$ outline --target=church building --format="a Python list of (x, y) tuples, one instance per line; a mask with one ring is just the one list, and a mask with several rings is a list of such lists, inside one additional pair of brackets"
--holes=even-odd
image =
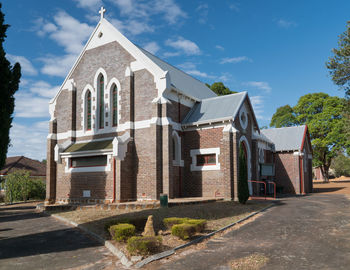
[[(239, 149), (243, 147), (247, 162), (248, 179), (261, 180), (261, 164), (274, 164), (274, 142), (261, 133), (247, 91), (225, 96), (218, 96), (203, 83), (132, 43), (104, 18), (104, 9), (100, 9), (101, 18), (80, 55), (64, 81), (58, 93), (50, 102), (49, 109), (51, 118), (47, 146), (47, 203), (110, 203), (140, 200), (158, 200), (162, 193), (167, 194), (169, 198), (188, 197), (211, 197), (237, 200), (238, 162)], [(249, 183), (250, 192), (253, 193), (253, 185)]]

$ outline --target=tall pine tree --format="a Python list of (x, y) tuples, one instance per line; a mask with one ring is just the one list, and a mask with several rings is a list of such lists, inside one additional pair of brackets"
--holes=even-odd
[(15, 101), (14, 94), (18, 90), (21, 74), (21, 68), (19, 63), (17, 63), (12, 67), (10, 63), (6, 58), (5, 53), (3, 46), (6, 36), (6, 31), (9, 26), (10, 25), (4, 24), (4, 15), (1, 10), (2, 5), (0, 2), (0, 169), (4, 166), (8, 149), (10, 143), (9, 132), (12, 125), (13, 114), (15, 105)]

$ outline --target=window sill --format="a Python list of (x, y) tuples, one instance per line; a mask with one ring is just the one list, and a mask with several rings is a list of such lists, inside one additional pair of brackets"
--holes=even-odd
[(192, 165), (191, 163), (191, 171), (205, 171), (220, 170), (220, 164), (212, 165), (200, 166)]

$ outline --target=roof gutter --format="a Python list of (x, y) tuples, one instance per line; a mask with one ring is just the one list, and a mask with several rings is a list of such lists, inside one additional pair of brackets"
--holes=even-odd
[(217, 119), (213, 119), (209, 120), (195, 122), (183, 124), (182, 125), (183, 128), (186, 128), (190, 126), (197, 126), (205, 124), (209, 124), (223, 122), (233, 120), (233, 117), (231, 116), (229, 117), (221, 118)]

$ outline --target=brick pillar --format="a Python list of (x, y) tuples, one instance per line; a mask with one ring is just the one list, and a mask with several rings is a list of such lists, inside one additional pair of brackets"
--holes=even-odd
[(56, 139), (57, 129), (57, 124), (56, 119), (49, 122), (49, 132), (50, 134), (47, 140), (47, 154), (46, 175), (46, 202), (47, 204), (51, 204), (55, 203), (56, 197), (56, 179), (57, 175), (56, 164), (54, 156), (54, 149), (57, 143), (57, 137)]
[(237, 132), (234, 132), (233, 135), (233, 141), (232, 139), (233, 145), (233, 197), (234, 201), (238, 201), (238, 166), (239, 148), (239, 137)]
[(121, 183), (122, 185), (121, 179), (122, 173), (121, 169), (121, 165), (122, 161), (118, 159), (115, 159), (115, 171), (112, 173), (115, 173), (115, 189), (116, 193), (115, 198), (116, 198), (116, 202), (121, 202), (122, 200), (122, 192)]
[(233, 184), (234, 180), (233, 175), (233, 168), (234, 164), (233, 155), (233, 139), (232, 132), (228, 131), (224, 131), (223, 134), (221, 153), (222, 157), (221, 166), (224, 172), (224, 186), (225, 184), (224, 192), (224, 197), (226, 200), (230, 200), (234, 198), (234, 193)]

